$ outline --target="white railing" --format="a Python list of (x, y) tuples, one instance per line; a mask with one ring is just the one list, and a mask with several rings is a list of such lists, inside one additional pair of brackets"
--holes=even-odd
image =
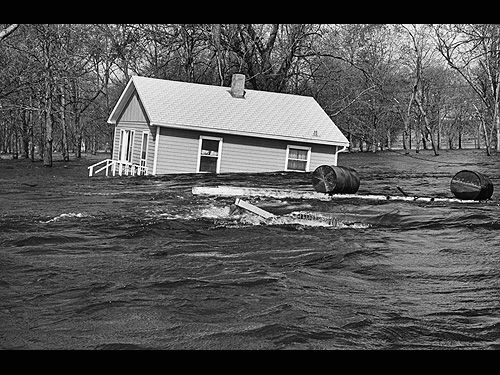
[[(105, 159), (88, 167), (89, 171), (89, 177), (93, 176), (100, 172), (105, 171), (105, 175), (109, 176), (110, 172), (115, 177), (117, 173), (119, 176), (126, 175), (138, 176), (141, 175), (148, 175), (148, 167), (142, 166), (128, 162), (109, 159)], [(95, 169), (100, 166), (97, 170)]]

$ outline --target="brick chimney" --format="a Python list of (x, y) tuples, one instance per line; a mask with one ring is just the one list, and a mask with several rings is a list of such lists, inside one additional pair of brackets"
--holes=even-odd
[(245, 89), (244, 91), (245, 83), (245, 75), (243, 74), (238, 74), (238, 73), (232, 75), (232, 79), (230, 92), (233, 97), (236, 98), (244, 98), (245, 94)]

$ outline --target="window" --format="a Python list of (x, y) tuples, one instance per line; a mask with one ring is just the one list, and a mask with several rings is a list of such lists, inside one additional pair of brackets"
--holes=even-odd
[(287, 145), (287, 153), (285, 171), (301, 171), (308, 172), (309, 170), (310, 155), (311, 149), (310, 147), (298, 146), (293, 146)]
[(205, 136), (200, 136), (199, 150), (198, 165), (197, 172), (219, 173), (220, 167), (220, 156), (222, 145), (222, 138), (209, 137)]
[[(146, 167), (147, 163), (147, 159), (148, 141), (149, 135), (147, 131), (143, 131), (142, 136), (142, 141), (140, 157), (140, 166), (142, 167)], [(145, 169), (140, 169), (138, 174), (145, 174)]]
[(147, 158), (148, 140), (148, 133), (145, 131), (143, 131), (142, 138), (141, 154), (140, 158), (141, 162), (141, 166), (145, 166)]

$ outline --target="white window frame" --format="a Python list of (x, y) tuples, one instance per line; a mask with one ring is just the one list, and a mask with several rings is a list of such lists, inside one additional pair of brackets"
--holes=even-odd
[(217, 141), (219, 142), (217, 160), (216, 173), (219, 174), (220, 172), (220, 167), (222, 155), (222, 149), (223, 139), (222, 137), (218, 137), (206, 136), (200, 135), (199, 139), (198, 152), (197, 162), (196, 173), (209, 173), (211, 172), (200, 171), (201, 161), (201, 156), (202, 146), (203, 140), (210, 140)]
[[(311, 147), (306, 146), (292, 145), (287, 145), (286, 151), (285, 166), (285, 171), (298, 172), (309, 172), (310, 167), (311, 151)], [(288, 169), (289, 155), (289, 150), (292, 149), (307, 150), (307, 154), (306, 167), (304, 171), (300, 170)]]

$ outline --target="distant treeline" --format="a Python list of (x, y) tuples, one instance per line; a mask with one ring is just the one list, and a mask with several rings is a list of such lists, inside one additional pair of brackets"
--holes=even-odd
[(106, 120), (130, 77), (136, 75), (216, 85), (229, 86), (232, 74), (238, 72), (246, 74), (247, 88), (313, 96), (349, 139), (353, 148), (364, 151), (375, 151), (393, 147), (395, 142), (401, 142), (404, 149), (433, 149), (436, 155), (441, 148), (461, 148), (463, 139), (473, 140), (476, 147), (500, 150), (500, 25), (484, 24), (421, 25), (371, 24), (87, 24), (0, 24), (0, 152), (33, 159), (42, 158), (47, 166), (52, 165), (52, 151), (60, 151), (66, 160), (73, 151), (78, 158), (84, 152), (111, 151), (113, 128)]

